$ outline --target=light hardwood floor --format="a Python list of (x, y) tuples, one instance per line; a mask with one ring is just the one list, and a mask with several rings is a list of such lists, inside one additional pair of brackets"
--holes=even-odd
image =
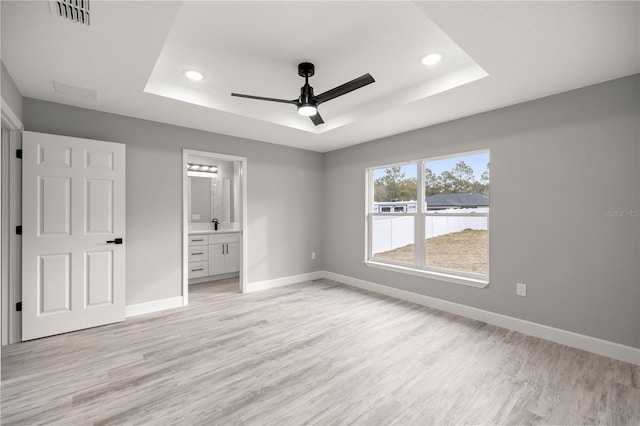
[(420, 306), (348, 287), (325, 279), (242, 295), (236, 292), (238, 281), (228, 280), (219, 285), (203, 284), (191, 287), (189, 307), (133, 318), (121, 323), (4, 347), (2, 353), (2, 425), (45, 424), (79, 425), (84, 424), (216, 425), (237, 424), (259, 425), (338, 424), (382, 425), (463, 424), (640, 424), (640, 367)]

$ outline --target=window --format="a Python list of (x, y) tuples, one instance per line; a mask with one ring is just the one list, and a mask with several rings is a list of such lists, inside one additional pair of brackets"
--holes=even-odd
[(483, 287), (488, 283), (489, 205), (489, 151), (482, 151), (432, 159), (418, 160), (368, 169), (367, 232), (367, 264), (413, 274), (437, 276), (445, 280)]

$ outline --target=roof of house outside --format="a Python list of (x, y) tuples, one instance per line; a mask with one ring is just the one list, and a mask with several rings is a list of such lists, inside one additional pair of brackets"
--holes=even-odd
[(476, 193), (450, 193), (446, 194), (436, 194), (425, 198), (428, 209), (441, 208), (464, 208), (487, 207), (489, 206), (489, 197), (485, 195)]

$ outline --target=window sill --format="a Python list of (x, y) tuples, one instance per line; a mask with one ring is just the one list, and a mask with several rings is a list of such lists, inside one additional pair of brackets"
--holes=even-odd
[(365, 260), (364, 262), (366, 266), (401, 273), (448, 282), (456, 284), (480, 288), (484, 288), (489, 285), (489, 281), (459, 276), (455, 275), (423, 270), (373, 261)]

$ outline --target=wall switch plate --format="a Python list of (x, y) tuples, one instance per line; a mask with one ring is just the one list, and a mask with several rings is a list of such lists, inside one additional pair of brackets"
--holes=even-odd
[(192, 214), (192, 220), (200, 220), (200, 214)]
[(526, 284), (520, 283), (516, 283), (516, 295), (521, 296), (526, 296)]
[(316, 259), (316, 252), (311, 252), (311, 259), (314, 260)]

